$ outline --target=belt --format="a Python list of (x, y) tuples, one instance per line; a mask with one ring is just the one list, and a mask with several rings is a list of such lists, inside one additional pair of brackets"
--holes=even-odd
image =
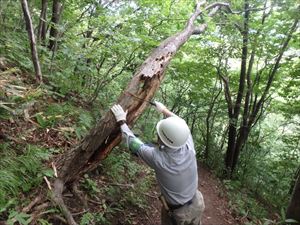
[(167, 203), (169, 208), (172, 210), (175, 210), (180, 208), (186, 205), (191, 205), (193, 203), (193, 199), (192, 199), (187, 202), (183, 204), (179, 205), (174, 205)]

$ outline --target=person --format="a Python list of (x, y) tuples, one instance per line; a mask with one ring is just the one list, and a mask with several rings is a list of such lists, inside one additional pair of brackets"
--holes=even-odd
[(161, 192), (162, 209), (161, 210), (161, 225), (201, 225), (201, 216), (205, 208), (202, 194), (198, 189), (198, 177), (196, 157), (193, 140), (188, 127), (185, 121), (170, 111), (162, 103), (155, 101), (155, 106), (158, 112), (163, 113), (166, 117), (157, 123), (156, 128), (158, 139), (158, 146), (148, 145), (144, 143), (138, 138), (134, 134), (129, 128), (126, 123), (126, 118), (127, 114), (120, 105), (114, 105), (111, 110), (120, 126), (123, 138), (131, 152), (138, 156), (155, 171), (156, 179)]

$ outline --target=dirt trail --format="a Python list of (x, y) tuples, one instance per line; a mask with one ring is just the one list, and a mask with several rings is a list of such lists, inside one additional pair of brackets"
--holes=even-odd
[[(206, 168), (199, 164), (199, 188), (202, 193), (204, 197), (205, 205), (205, 210), (202, 219), (202, 225), (236, 225), (240, 223), (234, 219), (229, 208), (227, 199), (223, 196), (222, 192), (222, 188), (219, 180)], [(151, 212), (147, 213), (144, 218), (140, 218), (138, 222), (139, 225), (160, 225), (160, 209), (161, 205), (159, 201), (152, 197), (149, 201), (149, 205), (151, 208)]]
[(202, 220), (202, 225), (230, 225), (230, 224), (234, 225), (239, 224), (233, 217), (229, 208), (227, 198), (223, 197), (221, 185), (219, 181), (206, 167), (200, 166), (199, 169), (199, 188), (203, 195), (204, 196), (205, 206), (206, 207), (204, 213)]

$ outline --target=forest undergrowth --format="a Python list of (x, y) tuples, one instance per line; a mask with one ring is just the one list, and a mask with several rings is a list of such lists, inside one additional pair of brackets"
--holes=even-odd
[[(26, 73), (22, 72), (16, 67), (10, 65), (0, 71), (0, 95), (1, 99), (0, 116), (1, 121), (0, 138), (0, 179), (0, 221), (4, 224), (19, 224), (23, 225), (35, 223), (44, 225), (51, 224), (66, 224), (65, 220), (61, 214), (60, 209), (50, 203), (50, 187), (47, 181), (55, 176), (56, 171), (52, 163), (58, 155), (75, 146), (96, 121), (99, 114), (96, 108), (91, 107), (75, 94), (65, 95), (55, 91), (49, 84), (36, 85)], [(160, 209), (160, 204), (157, 199), (158, 193), (153, 172), (136, 158), (129, 154), (125, 147), (121, 145), (114, 150), (95, 170), (85, 175), (79, 181), (79, 190), (83, 199), (78, 199), (68, 190), (64, 193), (64, 198), (74, 217), (80, 225), (97, 224), (125, 224), (145, 224), (149, 225), (149, 221), (154, 221), (153, 225), (159, 221)], [(263, 209), (256, 200), (243, 201), (249, 197), (233, 195), (240, 186), (235, 187), (233, 182), (225, 183), (208, 180), (218, 180), (210, 174), (205, 180), (200, 179), (200, 189), (209, 189), (212, 184), (218, 188), (215, 192), (208, 191), (207, 207), (209, 211), (204, 216), (207, 225), (212, 221), (220, 221), (226, 213), (226, 224), (273, 224), (280, 220), (280, 215), (273, 216), (274, 220), (260, 220), (268, 214), (261, 214)], [(36, 198), (43, 192), (49, 199), (47, 205), (35, 205)], [(220, 215), (212, 216), (214, 209), (209, 205), (222, 203), (224, 208), (219, 209)], [(220, 197), (229, 195), (230, 200)], [(235, 219), (231, 216), (235, 214)]]
[[(29, 224), (35, 222), (39, 224), (63, 224), (67, 221), (60, 216), (59, 209), (52, 205), (42, 212), (30, 205), (35, 201), (35, 197), (41, 192), (50, 194), (46, 181), (55, 175), (51, 162), (60, 154), (75, 146), (86, 133), (96, 119), (88, 107), (80, 102), (80, 98), (69, 96), (64, 96), (52, 90), (50, 86), (45, 85), (39, 86), (32, 84), (28, 76), (13, 67), (0, 71), (0, 93), (1, 100), (0, 115), (1, 119), (0, 142), (0, 154), (1, 158), (0, 169), (0, 222), (6, 224)], [(89, 208), (81, 207), (81, 202), (74, 200), (71, 193), (65, 193), (65, 198), (79, 224), (117, 224), (119, 219), (124, 224), (134, 224), (141, 214), (146, 215), (150, 210), (146, 199), (156, 197), (155, 193), (147, 194), (152, 187), (154, 179), (149, 169), (134, 160), (124, 148), (116, 148), (110, 156), (100, 164), (97, 169), (80, 179), (80, 189)], [(30, 215), (31, 211), (35, 211), (35, 215)]]

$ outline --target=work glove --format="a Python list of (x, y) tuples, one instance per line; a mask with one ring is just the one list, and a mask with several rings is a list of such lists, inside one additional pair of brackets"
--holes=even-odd
[(156, 101), (154, 101), (155, 106), (157, 111), (159, 112), (163, 112), (166, 108), (167, 109), (165, 105), (160, 102)]
[(126, 121), (127, 111), (125, 112), (122, 107), (118, 104), (116, 105), (114, 105), (111, 109), (111, 110), (115, 117), (117, 122), (122, 121)]

